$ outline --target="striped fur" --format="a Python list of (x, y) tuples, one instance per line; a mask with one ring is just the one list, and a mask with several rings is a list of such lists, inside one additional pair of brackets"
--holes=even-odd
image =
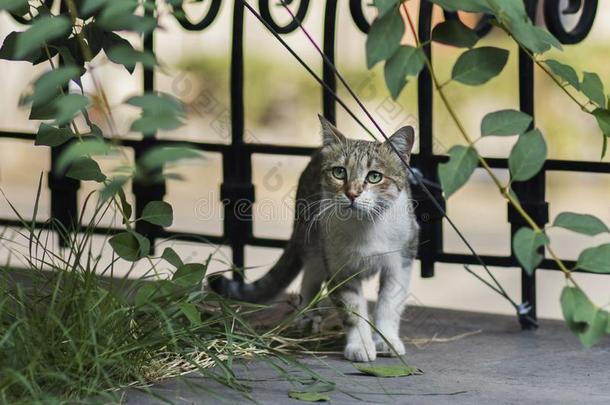
[[(281, 258), (263, 278), (251, 284), (241, 284), (221, 277), (211, 278), (210, 285), (215, 291), (234, 299), (255, 302), (268, 301), (284, 290), (300, 271), (304, 271), (301, 294), (303, 304), (309, 303), (325, 282), (334, 290), (333, 299), (342, 310), (347, 339), (344, 356), (351, 361), (369, 361), (374, 359), (378, 351), (385, 354), (404, 354), (404, 347), (398, 335), (400, 317), (407, 297), (411, 263), (416, 254), (418, 229), (413, 212), (407, 172), (402, 162), (388, 142), (382, 143), (348, 139), (321, 116), (323, 146), (313, 154), (310, 162), (299, 179), (293, 233)], [(377, 328), (385, 337), (374, 336), (368, 323), (367, 305), (362, 292), (362, 280), (378, 272), (381, 276), (379, 297), (374, 320)], [(408, 161), (414, 140), (414, 130), (410, 127), (402, 127), (390, 139), (396, 150)], [(373, 183), (369, 174), (373, 171), (383, 175), (379, 182)], [(337, 178), (336, 167), (345, 169), (345, 178)]]

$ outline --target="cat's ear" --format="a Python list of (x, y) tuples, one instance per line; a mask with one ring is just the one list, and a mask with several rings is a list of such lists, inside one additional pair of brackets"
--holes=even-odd
[(327, 146), (338, 143), (346, 143), (346, 137), (332, 124), (325, 118), (322, 115), (318, 114), (319, 119), (321, 124), (322, 132), (322, 136), (323, 146)]
[(396, 131), (385, 143), (388, 147), (392, 149), (388, 143), (391, 142), (392, 144), (401, 155), (407, 159), (409, 159), (415, 140), (415, 132), (413, 126), (404, 126)]

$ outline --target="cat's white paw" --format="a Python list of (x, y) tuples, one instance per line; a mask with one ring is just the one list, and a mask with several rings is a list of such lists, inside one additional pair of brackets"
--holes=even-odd
[[(380, 356), (387, 357), (393, 357), (397, 356), (404, 355), (406, 351), (404, 344), (399, 337), (393, 337), (385, 336), (386, 340), (375, 334), (374, 339), (377, 352)], [(388, 346), (388, 342), (390, 343), (392, 347)]]
[(376, 360), (376, 352), (374, 343), (371, 341), (366, 343), (349, 343), (345, 346), (344, 353), (344, 357), (348, 360), (355, 362), (368, 362)]

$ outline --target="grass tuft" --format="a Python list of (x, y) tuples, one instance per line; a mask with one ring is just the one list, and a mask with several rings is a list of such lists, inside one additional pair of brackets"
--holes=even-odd
[[(79, 226), (70, 231), (52, 220), (46, 223), (43, 230), (34, 228), (33, 221), (22, 220), (22, 228), (13, 232), (4, 231), (0, 238), (0, 243), (10, 256), (0, 273), (0, 403), (88, 403), (93, 398), (103, 401), (119, 402), (123, 391), (131, 387), (145, 388), (156, 382), (193, 372), (197, 372), (241, 392), (248, 399), (249, 387), (238, 380), (231, 368), (235, 359), (262, 359), (273, 363), (281, 375), (286, 365), (296, 365), (313, 379), (320, 380), (319, 376), (297, 362), (278, 345), (278, 335), (271, 333), (261, 333), (254, 330), (243, 316), (259, 311), (262, 307), (231, 302), (203, 289), (202, 284), (209, 262), (185, 267), (177, 277), (162, 279), (151, 277), (156, 271), (155, 265), (149, 257), (150, 271), (139, 279), (108, 279), (100, 276), (106, 274), (113, 275), (119, 259), (104, 260), (100, 250), (108, 248), (107, 240), (101, 241), (93, 236), (93, 227), (111, 210), (107, 205), (95, 206), (93, 218), (84, 226)], [(16, 270), (15, 262), (19, 262), (20, 271)], [(58, 247), (60, 240), (65, 247)]]

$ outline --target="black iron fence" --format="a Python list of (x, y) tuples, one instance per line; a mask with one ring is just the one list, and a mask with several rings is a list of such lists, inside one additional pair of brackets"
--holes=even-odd
[[(199, 242), (204, 238), (213, 243), (231, 246), (234, 264), (240, 268), (245, 264), (244, 252), (247, 245), (267, 247), (283, 247), (286, 240), (256, 237), (252, 228), (252, 205), (255, 195), (252, 180), (252, 154), (292, 155), (309, 156), (314, 148), (251, 143), (244, 142), (244, 51), (244, 20), (247, 9), (243, 0), (233, 0), (230, 76), (230, 122), (231, 144), (187, 142), (192, 148), (221, 154), (223, 179), (220, 192), (224, 207), (224, 228), (222, 236), (169, 231), (142, 221), (137, 221), (136, 230), (153, 240), (167, 238), (186, 241)], [(419, 254), (422, 277), (433, 277), (435, 263), (479, 264), (471, 254), (448, 253), (443, 250), (442, 215), (417, 187), (413, 193), (419, 201), (415, 211), (421, 226)], [(597, 8), (597, 0), (570, 0), (563, 9), (560, 1), (546, 0), (543, 5), (543, 17), (548, 29), (564, 44), (575, 44), (585, 38), (592, 26)], [(514, 184), (514, 190), (528, 214), (541, 226), (548, 222), (548, 204), (545, 200), (545, 180), (547, 171), (564, 171), (598, 173), (610, 173), (610, 164), (602, 162), (547, 160), (542, 171), (529, 181)], [(447, 156), (435, 155), (433, 151), (433, 83), (425, 69), (418, 78), (419, 151), (412, 158), (412, 163), (430, 182), (438, 182), (437, 165), (447, 160)], [(311, 7), (324, 7), (323, 34), (323, 52), (330, 61), (335, 61), (335, 34), (339, 0), (311, 3), (307, 0), (301, 0), (296, 8), (295, 19), (281, 26), (274, 20), (272, 6), (275, 2), (267, 0), (258, 0), (258, 11), (270, 28), (279, 34), (287, 34), (297, 29)], [(61, 176), (53, 168), (61, 151), (61, 147), (51, 149), (51, 167), (48, 176), (48, 184), (51, 194), (51, 215), (68, 227), (77, 219), (77, 193), (80, 185), (78, 181)], [(534, 117), (534, 82), (533, 61), (521, 50), (519, 56), (519, 101), (521, 110)], [(333, 123), (336, 117), (336, 100), (333, 93), (337, 86), (333, 70), (324, 63), (322, 79), (327, 89), (322, 88), (322, 103), (324, 116)], [(165, 183), (150, 185), (135, 182), (133, 188), (136, 215), (140, 215), (143, 208), (149, 201), (163, 199), (166, 192)], [(428, 58), (432, 56), (428, 40), (431, 34), (433, 4), (426, 0), (421, 0), (418, 32)], [(217, 17), (221, 8), (221, 0), (210, 0), (207, 13), (196, 23), (183, 16), (178, 20), (183, 28), (190, 31), (204, 31)], [(169, 140), (148, 138), (141, 140), (123, 140), (123, 145), (134, 150), (136, 159), (152, 147), (175, 143)], [(531, 276), (522, 270), (522, 301), (533, 305), (532, 318), (536, 316), (536, 290), (535, 275)], [(349, 0), (349, 9), (354, 22), (364, 34), (370, 26), (364, 15), (367, 0)], [(488, 266), (519, 267), (514, 256), (481, 255)], [(508, 217), (513, 235), (525, 222), (508, 206)], [(0, 131), (0, 138), (34, 140), (34, 134)], [(154, 90), (154, 71), (146, 68), (143, 79), (145, 92)], [(530, 19), (537, 22), (538, 0), (524, 0)], [(565, 28), (561, 14), (578, 14), (578, 21), (571, 30)], [(488, 17), (483, 16), (476, 29), (480, 36), (486, 35), (491, 28)], [(491, 168), (507, 169), (507, 159), (488, 158)], [(541, 262), (540, 269), (558, 270), (556, 263), (548, 259)], [(151, 51), (154, 47), (154, 35), (144, 37), (144, 46)], [(0, 218), (0, 224), (6, 226), (20, 226), (20, 221)], [(440, 189), (431, 188), (434, 197), (444, 206), (444, 201)], [(115, 230), (99, 227), (96, 232), (107, 233)], [(456, 13), (445, 13), (445, 18), (459, 18)]]

